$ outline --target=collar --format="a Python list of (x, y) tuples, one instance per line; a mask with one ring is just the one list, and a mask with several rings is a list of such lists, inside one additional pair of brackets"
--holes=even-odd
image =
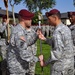
[(62, 22), (56, 26), (55, 29), (56, 29), (62, 25), (64, 24)]

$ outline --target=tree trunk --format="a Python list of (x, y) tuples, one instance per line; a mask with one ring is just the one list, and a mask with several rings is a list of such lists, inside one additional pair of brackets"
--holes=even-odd
[(14, 24), (16, 24), (15, 18), (14, 9), (14, 5), (12, 5), (12, 9), (13, 17)]

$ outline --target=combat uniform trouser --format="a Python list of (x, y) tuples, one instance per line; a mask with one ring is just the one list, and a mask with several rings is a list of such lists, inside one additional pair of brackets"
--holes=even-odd
[(1, 61), (0, 64), (0, 74), (2, 75), (1, 65)]
[[(74, 75), (74, 70), (73, 67), (69, 67), (61, 71), (61, 70), (58, 71), (58, 70), (55, 70), (54, 68), (51, 67), (51, 69), (50, 69), (50, 75)], [(58, 65), (57, 66), (58, 67)], [(62, 69), (60, 68), (60, 69)]]
[(3, 61), (1, 51), (1, 46), (0, 49), (0, 74), (2, 75), (1, 65), (2, 59)]
[[(23, 69), (24, 71), (25, 72), (20, 72), (19, 70), (19, 74), (16, 69), (16, 73), (10, 74), (11, 75), (35, 75), (35, 65), (32, 61), (31, 64), (30, 62), (28, 66), (30, 66), (26, 68), (28, 69), (24, 69), (25, 67)], [(27, 62), (26, 61), (26, 64), (24, 63), (26, 66)]]
[[(15, 58), (12, 60), (6, 62), (8, 62), (8, 66), (10, 74), (11, 75), (30, 75), (29, 72), (29, 62), (20, 60), (17, 62), (15, 62)], [(10, 63), (10, 61), (11, 61), (11, 62)], [(11, 66), (11, 64), (12, 64), (12, 65)]]
[[(0, 46), (1, 45), (0, 48), (1, 52), (0, 50), (2, 58), (3, 59), (1, 63), (1, 65), (2, 75), (10, 75), (6, 73), (8, 72), (7, 68), (6, 55), (7, 49), (6, 40), (5, 39), (1, 39), (0, 42)], [(2, 46), (1, 44), (2, 43)]]
[(75, 75), (75, 54), (74, 56), (74, 75)]
[(75, 45), (74, 47), (74, 75), (75, 75)]
[(29, 65), (29, 74), (31, 75), (35, 75), (35, 62), (31, 62)]
[(6, 75), (7, 70), (5, 69), (7, 69), (6, 58), (6, 47), (5, 46), (1, 46), (1, 50), (3, 61), (2, 60), (1, 65), (2, 75)]
[(2, 75), (9, 75), (9, 70), (8, 72), (7, 64), (6, 60), (3, 60), (1, 63), (1, 65)]
[(68, 69), (68, 71), (64, 70), (65, 71), (52, 71), (51, 75), (74, 75), (73, 70), (74, 69)]

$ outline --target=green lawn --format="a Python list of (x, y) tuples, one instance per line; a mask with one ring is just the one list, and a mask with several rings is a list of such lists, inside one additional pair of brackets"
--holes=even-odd
[[(35, 68), (36, 74), (37, 75), (46, 75), (50, 75), (50, 65), (49, 65), (45, 67), (43, 67), (43, 74), (42, 73), (42, 72), (39, 62), (37, 62), (36, 65), (36, 70)], [(49, 58), (50, 54), (50, 46), (43, 41), (42, 42), (42, 53), (44, 56), (45, 60), (47, 60)], [(37, 44), (37, 56), (41, 55), (40, 54), (40, 41), (38, 39)]]

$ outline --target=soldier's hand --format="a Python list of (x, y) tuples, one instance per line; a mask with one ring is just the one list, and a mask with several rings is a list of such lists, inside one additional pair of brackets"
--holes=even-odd
[(19, 38), (23, 41), (25, 41), (25, 37), (23, 36), (22, 36)]
[(37, 32), (38, 37), (41, 33), (41, 30), (39, 28), (37, 31)]
[(39, 39), (43, 40), (47, 40), (46, 39), (42, 33), (39, 33), (38, 37), (39, 35)]
[(10, 21), (9, 17), (6, 21), (6, 25), (10, 24), (9, 23), (9, 19)]
[(40, 64), (42, 67), (45, 66), (43, 55), (41, 55), (39, 56)]
[(47, 40), (46, 39), (42, 33), (40, 29), (37, 30), (37, 34), (39, 38), (39, 39), (43, 40)]
[(39, 58), (40, 61), (43, 61), (44, 57), (43, 59), (43, 55), (40, 55)]

